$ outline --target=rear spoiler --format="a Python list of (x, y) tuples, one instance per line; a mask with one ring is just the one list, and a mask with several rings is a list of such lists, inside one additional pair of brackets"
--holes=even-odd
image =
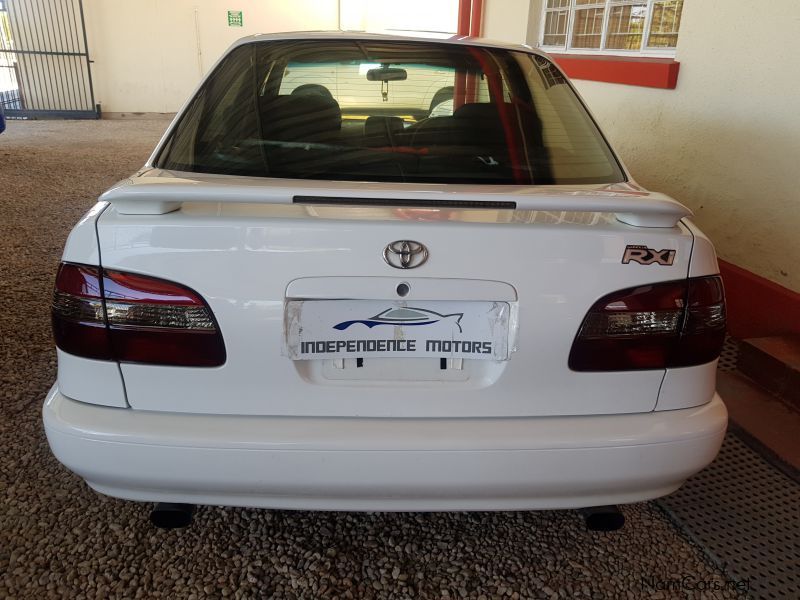
[(479, 192), (471, 185), (398, 184), (296, 180), (204, 175), (191, 178), (176, 177), (154, 170), (132, 179), (124, 180), (101, 195), (100, 200), (111, 203), (120, 214), (157, 215), (177, 211), (184, 202), (225, 203), (318, 204), (454, 208), (510, 209), (517, 210), (613, 213), (619, 221), (637, 227), (672, 228), (682, 218), (693, 214), (690, 210), (678, 202), (662, 194), (643, 191), (628, 186), (622, 191), (592, 188), (509, 187), (500, 185), (482, 185)]

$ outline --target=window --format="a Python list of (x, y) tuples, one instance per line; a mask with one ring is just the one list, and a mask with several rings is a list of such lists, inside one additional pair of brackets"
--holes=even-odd
[(683, 4), (683, 0), (544, 0), (541, 41), (541, 46), (551, 51), (560, 51), (582, 53), (635, 54), (649, 56), (673, 55), (676, 48)]
[(219, 63), (182, 115), (155, 163), (161, 169), (258, 177), (326, 180), (532, 185), (624, 182), (619, 164), (562, 73), (546, 57), (508, 50), (443, 43), (374, 40), (321, 39), (254, 42), (237, 47)]

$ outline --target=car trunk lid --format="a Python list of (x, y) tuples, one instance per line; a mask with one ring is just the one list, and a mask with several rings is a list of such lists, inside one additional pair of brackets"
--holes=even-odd
[[(410, 186), (404, 184), (324, 185), (320, 182), (281, 183), (216, 176), (178, 178), (150, 172), (147, 183), (124, 184), (104, 196), (112, 204), (97, 221), (103, 267), (173, 280), (198, 292), (213, 311), (225, 341), (228, 361), (219, 368), (193, 368), (121, 363), (129, 404), (136, 409), (197, 413), (387, 417), (518, 416), (608, 414), (650, 411), (655, 405), (665, 370), (575, 373), (569, 369), (567, 357), (587, 311), (597, 299), (615, 290), (687, 277), (693, 237), (678, 219), (689, 211), (673, 201), (641, 192), (632, 186), (492, 190), (471, 193), (459, 186)], [(406, 240), (425, 246), (428, 260), (410, 269), (397, 269), (385, 259), (386, 248)], [(417, 319), (429, 333), (412, 336), (427, 350), (406, 358), (399, 342), (410, 340), (412, 327), (383, 321), (393, 318)], [(672, 251), (670, 264), (622, 261), (630, 247)], [(301, 357), (302, 342), (343, 341), (345, 346)], [(295, 202), (297, 196), (371, 200), (367, 205)], [(456, 203), (449, 207), (393, 205), (394, 198)], [(517, 209), (460, 207), (459, 202), (515, 202)], [(474, 343), (492, 342), (492, 351), (478, 357)], [(638, 227), (620, 219), (648, 221), (662, 226)]]

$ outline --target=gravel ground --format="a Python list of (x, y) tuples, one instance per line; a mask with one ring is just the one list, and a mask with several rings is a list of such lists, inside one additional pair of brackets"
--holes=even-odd
[(2, 346), (0, 373), (0, 492), (0, 598), (264, 598), (449, 598), (733, 598), (732, 592), (654, 591), (647, 586), (688, 575), (696, 581), (723, 583), (722, 575), (676, 530), (655, 505), (648, 503), (624, 507), (628, 523), (622, 533), (590, 534), (574, 512), (438, 514), (363, 514), (292, 512), (201, 507), (191, 529), (168, 532), (153, 529), (147, 522), (149, 507), (99, 496), (50, 455), (40, 421), (40, 403), (56, 375), (55, 355), (49, 333), (49, 301), (55, 271), (68, 230), (104, 188), (139, 168), (165, 127), (166, 121), (12, 122), (0, 141), (0, 233), (0, 327)]

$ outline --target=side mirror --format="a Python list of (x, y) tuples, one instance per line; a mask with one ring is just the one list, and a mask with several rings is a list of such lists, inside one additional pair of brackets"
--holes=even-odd
[(368, 70), (366, 74), (368, 81), (379, 81), (383, 82), (396, 81), (403, 81), (407, 79), (407, 73), (406, 69), (382, 67), (383, 68), (376, 68)]

